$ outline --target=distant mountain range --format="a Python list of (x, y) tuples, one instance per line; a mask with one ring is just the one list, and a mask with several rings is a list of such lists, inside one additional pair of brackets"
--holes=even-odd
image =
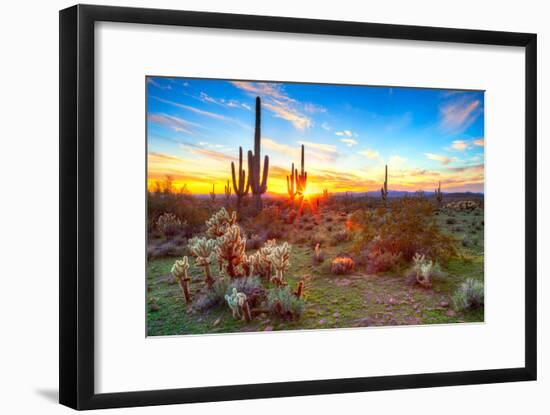
[[(471, 197), (484, 197), (484, 193), (472, 192), (443, 192), (444, 196), (460, 197), (464, 198)], [(393, 198), (408, 196), (413, 196), (419, 192), (415, 191), (394, 191), (388, 190), (388, 197)], [(353, 197), (380, 197), (380, 191), (356, 192), (352, 192)], [(331, 192), (330, 196), (344, 197), (347, 192)], [(269, 194), (269, 193), (263, 196), (268, 197), (272, 196), (277, 197), (285, 197), (287, 194)], [(207, 194), (195, 194), (194, 196), (201, 198), (208, 198), (211, 196)], [(425, 196), (434, 196), (435, 192), (433, 191), (423, 191)], [(217, 194), (217, 199), (223, 199), (225, 195)]]

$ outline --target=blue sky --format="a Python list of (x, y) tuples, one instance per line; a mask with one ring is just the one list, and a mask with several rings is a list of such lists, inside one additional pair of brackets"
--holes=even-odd
[(385, 163), (389, 166), (389, 188), (395, 190), (432, 190), (440, 180), (444, 191), (483, 191), (484, 173), (484, 92), (412, 88), (209, 80), (182, 78), (148, 77), (147, 82), (147, 107), (148, 177), (150, 183), (170, 174), (178, 185), (186, 184), (195, 193), (207, 193), (215, 183), (217, 193), (223, 193), (223, 185), (230, 176), (230, 163), (238, 157), (238, 147), (242, 146), (245, 152), (253, 147), (254, 107), (256, 95), (262, 98), (262, 155), (269, 154), (271, 166), (267, 191), (286, 193), (286, 178), (292, 162), (299, 162), (300, 145), (304, 145), (311, 192), (320, 192), (324, 188), (334, 191), (366, 191), (379, 189)]

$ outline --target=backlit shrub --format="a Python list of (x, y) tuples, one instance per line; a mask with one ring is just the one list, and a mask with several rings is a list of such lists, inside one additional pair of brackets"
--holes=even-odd
[(346, 254), (341, 254), (334, 258), (331, 264), (331, 272), (337, 275), (349, 274), (354, 271), (355, 267), (354, 261), (352, 257)]
[(484, 306), (484, 286), (483, 282), (470, 278), (468, 278), (465, 282), (460, 285), (453, 295), (453, 307), (458, 311), (462, 311), (470, 309), (475, 309)]
[(401, 253), (404, 260), (410, 261), (416, 253), (423, 254), (430, 258), (447, 259), (456, 253), (456, 242), (454, 238), (441, 232), (438, 227), (433, 211), (433, 205), (423, 197), (405, 197), (394, 201), (391, 208), (380, 207), (375, 210), (365, 210), (352, 214), (351, 223), (360, 229), (360, 234), (356, 244), (356, 250), (359, 252), (366, 249), (370, 252), (380, 251), (396, 254)]

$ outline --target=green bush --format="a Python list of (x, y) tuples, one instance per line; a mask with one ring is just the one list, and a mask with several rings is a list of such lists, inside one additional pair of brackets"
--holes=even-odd
[(274, 314), (286, 319), (297, 319), (303, 312), (305, 308), (305, 301), (296, 297), (288, 286), (281, 288), (278, 287), (268, 290), (267, 297), (267, 302), (269, 310)]
[(465, 282), (460, 285), (453, 295), (453, 305), (455, 310), (460, 311), (479, 308), (484, 306), (484, 286), (483, 282), (470, 278), (468, 278)]
[(445, 260), (456, 254), (456, 240), (452, 237), (441, 232), (437, 224), (433, 211), (433, 205), (424, 197), (404, 197), (393, 202), (391, 208), (380, 207), (376, 209), (366, 209), (353, 213), (351, 220), (351, 226), (359, 229), (359, 236), (356, 243), (356, 250), (360, 252), (366, 249), (370, 252), (377, 251), (396, 254), (401, 253), (405, 260), (410, 261), (416, 253), (423, 254), (430, 258)]

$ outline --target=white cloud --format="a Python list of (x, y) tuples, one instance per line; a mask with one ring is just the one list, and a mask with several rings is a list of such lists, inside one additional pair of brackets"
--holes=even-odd
[(338, 131), (334, 133), (338, 136), (353, 137), (354, 135), (354, 133), (352, 131), (348, 130), (344, 130), (342, 131)]
[(352, 138), (343, 138), (339, 140), (344, 143), (349, 147), (351, 147), (358, 144), (358, 141)]
[(380, 157), (380, 155), (378, 151), (371, 149), (367, 149), (360, 151), (358, 154), (362, 155), (370, 159), (375, 159)]
[(461, 151), (465, 151), (469, 146), (468, 142), (467, 142), (463, 140), (454, 140), (452, 143), (451, 147), (455, 150)]
[(425, 153), (425, 155), (428, 159), (440, 162), (444, 165), (447, 165), (452, 162), (456, 160), (456, 157), (451, 158), (446, 156), (430, 153)]

